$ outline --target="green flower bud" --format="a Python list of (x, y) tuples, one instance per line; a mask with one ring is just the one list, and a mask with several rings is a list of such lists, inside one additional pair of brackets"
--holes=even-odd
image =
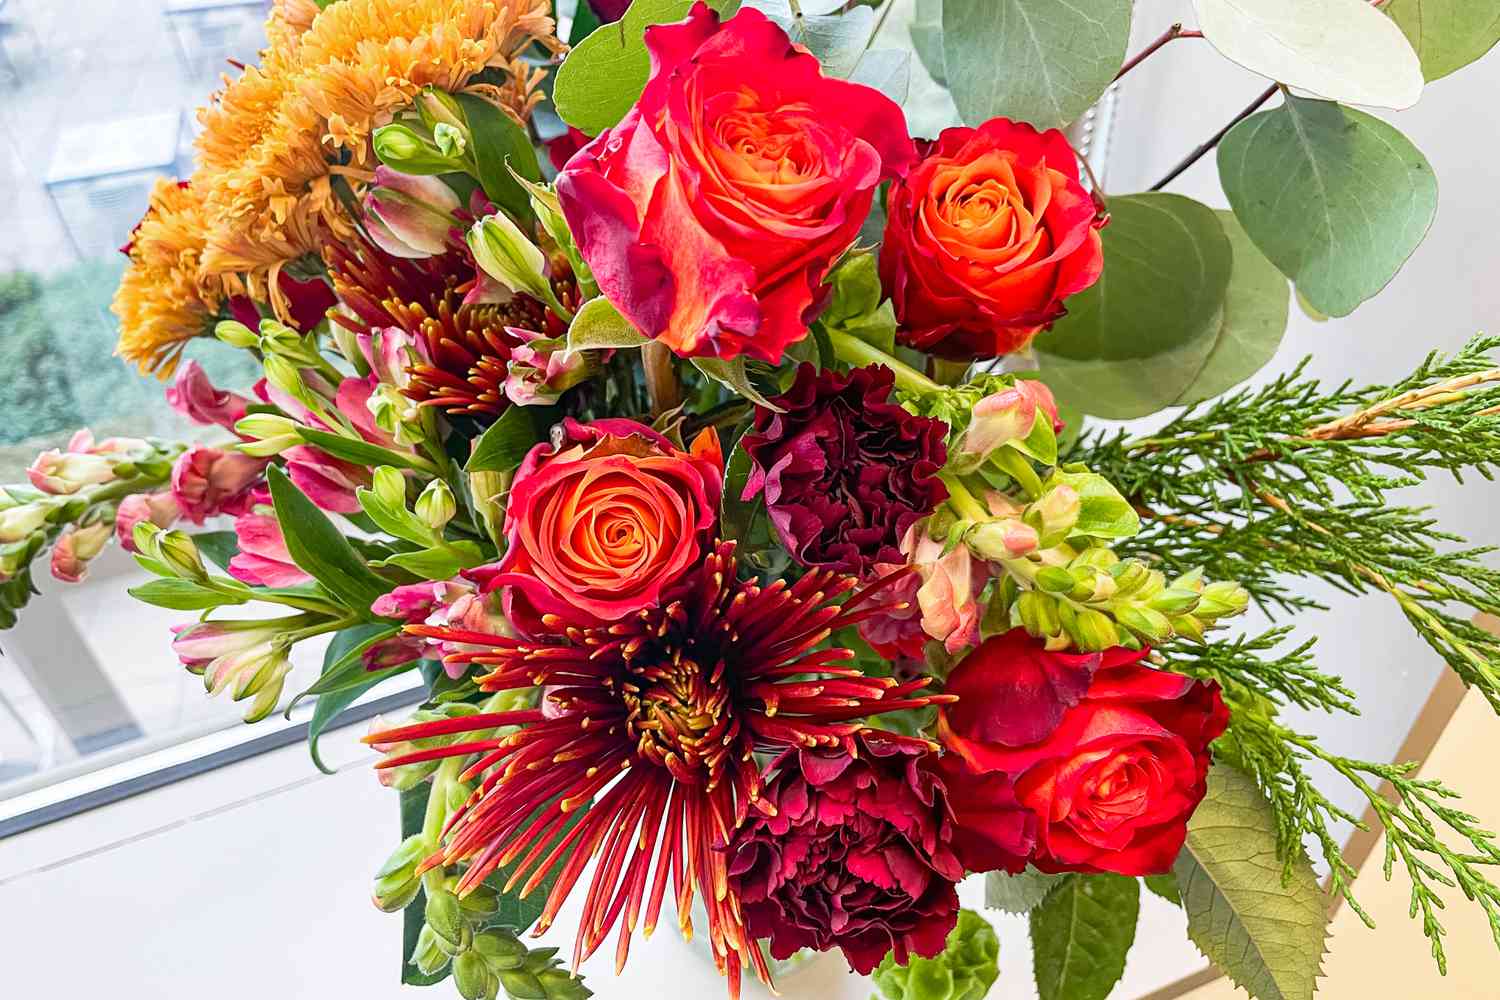
[(376, 129), (372, 141), (377, 157), (386, 165), (399, 172), (417, 175), (427, 175), (462, 171), (464, 167), (462, 159), (447, 155), (436, 144), (405, 124), (392, 123)]
[(966, 533), (966, 542), (973, 553), (986, 560), (995, 561), (1021, 557), (1036, 550), (1040, 540), (1035, 529), (1016, 518), (1001, 518), (976, 525)]
[(191, 536), (182, 530), (172, 530), (159, 533), (156, 540), (160, 559), (170, 567), (179, 578), (200, 582), (207, 582), (209, 575), (196, 546)]
[(472, 947), (474, 951), (483, 956), (491, 969), (497, 973), (504, 971), (522, 968), (529, 954), (528, 948), (512, 934), (495, 928), (475, 936)]
[(543, 301), (552, 299), (546, 256), (504, 212), (497, 212), (476, 223), (469, 232), (467, 242), (480, 268), (513, 291), (526, 292)]
[(460, 161), (464, 156), (468, 147), (468, 136), (464, 131), (445, 122), (440, 122), (433, 127), (433, 141), (442, 155), (452, 161)]
[(460, 995), (468, 1000), (494, 1000), (498, 993), (499, 980), (488, 968), (483, 958), (472, 950), (455, 957), (453, 965), (453, 976), (455, 985)]
[(435, 531), (439, 531), (457, 514), (457, 505), (451, 489), (444, 480), (436, 479), (429, 483), (419, 496), (415, 504), (415, 513), (422, 521)]
[(499, 910), (499, 894), (487, 885), (482, 884), (458, 899), (465, 919), (472, 923), (481, 923)]
[(1062, 629), (1056, 599), (1048, 595), (1035, 591), (1026, 591), (1020, 595), (1017, 601), (1017, 609), (1024, 627), (1032, 636), (1050, 638), (1058, 635)]
[(417, 96), (414, 103), (423, 124), (430, 129), (435, 129), (438, 124), (446, 124), (457, 129), (467, 128), (465, 116), (457, 100), (449, 92), (430, 86), (425, 88)]
[(229, 346), (244, 349), (259, 347), (259, 335), (244, 324), (234, 320), (226, 320), (218, 323), (215, 327), (215, 337)]
[(1073, 575), (1070, 571), (1061, 567), (1049, 566), (1038, 571), (1036, 575), (1036, 584), (1045, 593), (1060, 594), (1071, 591), (1075, 583)]
[(381, 501), (393, 509), (406, 510), (406, 479), (399, 470), (388, 466), (379, 466), (373, 470), (373, 491)]
[(499, 981), (511, 1000), (548, 1000), (547, 992), (535, 974), (521, 969), (498, 972)]
[(548, 1000), (585, 1000), (592, 996), (592, 992), (585, 987), (582, 979), (561, 968), (553, 968), (535, 974), (541, 984)]
[(424, 925), (419, 934), (413, 953), (412, 964), (426, 976), (436, 975), (450, 962), (450, 956), (438, 944), (439, 939), (429, 926)]
[(1133, 560), (1117, 563), (1111, 570), (1111, 574), (1114, 578), (1116, 583), (1116, 593), (1123, 597), (1131, 594), (1147, 581), (1149, 570), (1143, 563)]
[(1191, 614), (1185, 614), (1170, 619), (1174, 632), (1179, 636), (1199, 642), (1203, 641), (1205, 633), (1204, 625), (1198, 618)]
[(1200, 603), (1199, 594), (1191, 590), (1179, 589), (1174, 586), (1165, 589), (1149, 601), (1148, 607), (1170, 616), (1192, 612)]
[(458, 897), (452, 892), (445, 890), (438, 890), (428, 896), (424, 912), (426, 923), (448, 942), (456, 945), (462, 941), (467, 926)]
[(1088, 652), (1102, 651), (1119, 644), (1118, 632), (1113, 622), (1105, 613), (1092, 609), (1083, 609), (1078, 612), (1071, 635), (1079, 649)]
[(1171, 624), (1165, 615), (1148, 607), (1126, 606), (1115, 611), (1118, 622), (1151, 642), (1161, 642), (1171, 637), (1173, 631)]
[(1241, 585), (1233, 581), (1219, 581), (1207, 585), (1204, 589), (1196, 613), (1198, 617), (1210, 622), (1222, 617), (1227, 617), (1239, 614), (1247, 609), (1249, 601), (1249, 593)]
[(1040, 547), (1050, 548), (1062, 543), (1077, 525), (1082, 509), (1081, 497), (1075, 489), (1065, 484), (1059, 484), (1051, 488), (1040, 498), (1028, 507), (1023, 515), (1025, 522), (1035, 529), (1040, 537)]
[(405, 908), (415, 897), (422, 884), (417, 870), (421, 863), (432, 851), (432, 845), (419, 834), (414, 834), (403, 841), (376, 873), (373, 895), (375, 906), (386, 912), (395, 912)]

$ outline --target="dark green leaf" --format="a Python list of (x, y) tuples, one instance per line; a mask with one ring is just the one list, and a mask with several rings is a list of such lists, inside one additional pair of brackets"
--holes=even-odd
[(230, 560), (239, 552), (236, 533), (232, 531), (198, 532), (192, 536), (194, 543), (202, 555), (219, 568), (227, 571)]
[(943, 65), (947, 84), (964, 121), (974, 126), (1000, 115), (1046, 129), (1074, 121), (1105, 92), (1123, 63), (1130, 32), (1131, 0), (1074, 0), (1068, 4), (1052, 0), (942, 0)]
[(274, 465), (267, 468), (267, 478), (278, 522), (282, 527), (288, 550), (295, 564), (312, 576), (352, 611), (368, 615), (371, 604), (390, 589), (387, 582), (370, 570), (324, 513), (319, 509)]
[(588, 0), (577, 0), (576, 8), (570, 28), (567, 40), (570, 46), (577, 46), (588, 35), (601, 26), (601, 22)]
[(1140, 885), (1136, 879), (1113, 875), (1072, 875), (1063, 880), (1029, 916), (1034, 958), (1034, 972), (1040, 1000), (1106, 1000), (1123, 973), (1127, 954), (1134, 940), (1139, 910)]
[(177, 579), (157, 579), (128, 589), (128, 593), (138, 600), (160, 607), (175, 610), (203, 610), (225, 605), (243, 604), (252, 597), (248, 590), (241, 596), (227, 595), (200, 585), (189, 580)]
[(1148, 890), (1159, 897), (1175, 905), (1181, 906), (1182, 902), (1174, 874), (1169, 874), (1145, 876), (1143, 882)]
[[(603, 26), (588, 36), (569, 53), (557, 73), (554, 97), (557, 112), (563, 120), (591, 135), (596, 135), (617, 123), (638, 99), (649, 76), (650, 63), (643, 39), (645, 29), (651, 25), (684, 20), (695, 0), (634, 0), (620, 22)], [(724, 14), (738, 8), (740, 0), (712, 0), (709, 5)]]
[(720, 534), (722, 538), (743, 543), (748, 537), (752, 522), (763, 501), (758, 495), (749, 501), (740, 500), (750, 472), (751, 463), (749, 456), (741, 444), (736, 444), (726, 462), (723, 491), (721, 503)]
[(1390, 0), (1381, 9), (1396, 22), (1418, 54), (1425, 78), (1430, 82), (1443, 77), (1482, 57), (1500, 41), (1500, 6), (1492, 0)]
[[(319, 770), (327, 774), (335, 773), (322, 763), (318, 748), (320, 736), (332, 721), (366, 691), (387, 678), (403, 672), (407, 667), (398, 667), (376, 671), (365, 671), (362, 660), (362, 653), (373, 644), (399, 633), (399, 627), (370, 623), (343, 630), (334, 635), (325, 653), (323, 671), (315, 687), (328, 683), (322, 693), (318, 694), (308, 731), (308, 747), (311, 758)], [(302, 698), (314, 692), (310, 689), (302, 694), (288, 706), (287, 712)], [(345, 675), (335, 682), (335, 675)]]
[(1143, 417), (1175, 402), (1201, 372), (1213, 347), (1233, 261), (1232, 248), (1213, 209), (1179, 195), (1153, 193), (1110, 198), (1111, 222), (1103, 231), (1104, 272), (1097, 284), (1067, 300), (1068, 314), (1034, 342), (1041, 362), (1041, 377), (1064, 403), (1091, 415), (1115, 419)]
[(1251, 240), (1281, 270), (1316, 309), (1331, 316), (1345, 316), (1384, 287), (1425, 237), (1437, 209), (1437, 185), (1431, 167), (1421, 153), (1393, 127), (1367, 114), (1331, 103), (1290, 97), (1282, 107), (1254, 115), (1232, 129), (1218, 147), (1220, 179), (1233, 210)]
[(465, 467), (466, 473), (483, 472), (508, 472), (515, 469), (538, 440), (537, 431), (529, 407), (511, 406), (476, 440), (473, 452)]
[(493, 104), (473, 94), (460, 93), (452, 95), (463, 110), (471, 137), (471, 152), (477, 165), (479, 181), (489, 199), (516, 219), (525, 221), (534, 217), (529, 194), (513, 175), (512, 171), (533, 182), (541, 181), (541, 173), (534, 147), (526, 130)]
[(1311, 866), (1302, 852), (1286, 873), (1277, 852), (1276, 819), (1271, 807), (1252, 778), (1221, 762), (1209, 771), (1207, 794), (1189, 822), (1187, 840), (1173, 870), (1187, 916), (1189, 936), (1204, 954), (1256, 1000), (1312, 1000), (1327, 936), (1324, 900)]
[(758, 406), (778, 412), (783, 412), (782, 408), (770, 402), (751, 382), (745, 357), (740, 356), (730, 360), (715, 358), (691, 358), (692, 363), (700, 372), (730, 389)]

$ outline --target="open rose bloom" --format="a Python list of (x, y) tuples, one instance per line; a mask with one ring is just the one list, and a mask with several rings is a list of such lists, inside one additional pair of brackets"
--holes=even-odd
[[(199, 118), (197, 170), (154, 187), (115, 302), (123, 358), (157, 376), (190, 441), (80, 433), (49, 445), (0, 496), (0, 629), (42, 588), (103, 578), (118, 544), (140, 569), (130, 593), (178, 616), (169, 640), (186, 679), (259, 721), (280, 712), (318, 741), (402, 691), (412, 708), (376, 719), (366, 739), (380, 784), (401, 794), (402, 834), (371, 873), (370, 899), (403, 923), (402, 982), (451, 985), (466, 1000), (579, 1000), (633, 995), (609, 971), (669, 960), (667, 998), (805, 993), (786, 968), (821, 953), (825, 999), (982, 1000), (997, 980), (999, 942), (977, 900), (1021, 916), (1043, 1000), (1103, 1000), (1176, 897), (1191, 940), (1257, 1000), (1314, 1000), (1329, 909), (1316, 872), (1342, 897), (1355, 881), (1339, 827), (1369, 807), (1439, 956), (1443, 906), (1466, 894), (1500, 928), (1500, 842), (1434, 774), (1350, 758), (1315, 726), (1357, 700), (1300, 633), (1326, 584), (1394, 607), (1425, 642), (1398, 647), (1430, 658), (1379, 675), (1431, 679), (1439, 658), (1500, 707), (1500, 576), (1484, 543), (1463, 544), (1400, 492), (1435, 470), (1486, 480), (1500, 451), (1500, 340), (1486, 337), (1385, 386), (1329, 388), (1297, 372), (1232, 392), (1278, 352), (1292, 293), (1338, 317), (1388, 284), (1433, 218), (1433, 166), (1367, 107), (1400, 110), (1459, 57), (1500, 40), (1482, 2), (1304, 0), (1317, 31), (1281, 31), (1200, 0), (1194, 25), (1171, 25), (1150, 3), (866, 0), (275, 0), (258, 66), (237, 65)], [(1094, 102), (1168, 43), (1266, 76), (1266, 95), (1149, 191), (1129, 193), (1104, 168), (1111, 120)], [(276, 983), (283, 950), (217, 925), (254, 956), (268, 996), (320, 992)], [(275, 851), (341, 835), (347, 817), (316, 815), (290, 826)], [(683, 952), (639, 954), (652, 931), (675, 925), (714, 966)], [(78, 996), (118, 993), (83, 960), (67, 971)], [(212, 351), (237, 352), (255, 376), (228, 384)], [(1194, 190), (1224, 192), (1218, 212), (1171, 187), (1188, 168)], [(1235, 625), (1252, 603), (1278, 616), (1268, 631)], [(144, 930), (112, 920), (132, 956)], [(1222, 185), (1203, 179), (1214, 148)]]

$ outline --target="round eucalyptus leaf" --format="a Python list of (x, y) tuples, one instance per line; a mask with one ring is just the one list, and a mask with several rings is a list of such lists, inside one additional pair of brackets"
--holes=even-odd
[(1401, 109), (1417, 103), (1424, 81), (1417, 54), (1396, 25), (1366, 0), (1210, 0), (1193, 0), (1203, 35), (1225, 57), (1258, 74), (1333, 101)]
[(1430, 82), (1443, 77), (1482, 57), (1500, 41), (1500, 5), (1491, 0), (1389, 0), (1382, 9), (1400, 28), (1418, 54), (1425, 78)]
[(1282, 107), (1253, 115), (1232, 129), (1217, 148), (1220, 179), (1235, 214), (1252, 241), (1290, 279), (1313, 309), (1330, 316), (1345, 316), (1384, 287), (1425, 237), (1437, 209), (1437, 183), (1431, 167), (1421, 153), (1392, 126), (1370, 115), (1329, 102), (1290, 97)]
[(1213, 350), (1221, 324), (1220, 310), (1232, 272), (1233, 250), (1215, 211), (1203, 204), (1176, 194), (1150, 193), (1110, 198), (1111, 222), (1102, 232), (1105, 270), (1097, 284), (1067, 300), (1068, 314), (1034, 341), (1042, 377), (1062, 402), (1087, 414), (1112, 419), (1129, 419), (1147, 415), (1176, 402), (1202, 373)]
[(1131, 0), (1073, 0), (1067, 4), (1051, 0), (942, 0), (943, 73), (963, 120), (975, 126), (997, 115), (1024, 121), (1042, 129), (1060, 126), (1075, 120), (1105, 92), (1122, 65), (1130, 33)]
[(1251, 241), (1231, 212), (1219, 210), (1217, 214), (1232, 247), (1233, 264), (1213, 343), (1202, 369), (1177, 402), (1185, 405), (1218, 396), (1252, 376), (1271, 360), (1283, 338), (1289, 318), (1290, 290), (1287, 280)]

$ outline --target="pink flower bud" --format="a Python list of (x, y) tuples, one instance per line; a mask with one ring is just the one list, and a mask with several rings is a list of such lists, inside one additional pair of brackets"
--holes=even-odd
[(112, 532), (110, 524), (105, 520), (91, 525), (67, 529), (58, 539), (52, 551), (50, 567), (52, 574), (56, 579), (69, 583), (79, 583), (87, 577), (87, 564), (103, 550)]
[(38, 455), (26, 472), (34, 488), (56, 495), (70, 495), (88, 486), (109, 482), (115, 478), (114, 468), (120, 459), (108, 455), (85, 452), (63, 452), (52, 448)]
[(199, 424), (220, 426), (232, 431), (236, 422), (245, 416), (248, 399), (234, 392), (217, 389), (197, 362), (189, 360), (180, 367), (172, 385), (166, 389), (166, 398), (174, 409)]
[(128, 552), (135, 552), (134, 531), (137, 524), (149, 522), (163, 529), (170, 528), (180, 516), (180, 509), (175, 499), (169, 491), (150, 494), (134, 494), (125, 498), (118, 507), (116, 518), (116, 534), (120, 544)]
[(1039, 413), (1053, 421), (1054, 430), (1060, 429), (1057, 406), (1052, 394), (1045, 384), (1033, 379), (1020, 379), (1016, 384), (985, 397), (975, 405), (971, 422), (959, 446), (962, 452), (975, 455), (986, 455), (1009, 442), (1025, 439), (1031, 432)]
[(236, 451), (224, 451), (204, 445), (195, 445), (177, 459), (172, 472), (171, 492), (184, 518), (195, 524), (202, 524), (206, 518), (223, 513), (238, 514), (246, 506), (251, 488), (261, 477), (270, 459), (252, 457)]
[(400, 173), (382, 165), (375, 171), (375, 186), (370, 189), (364, 201), (366, 227), (372, 240), (382, 249), (393, 256), (404, 258), (424, 258), (444, 253), (448, 246), (450, 232), (457, 225), (453, 214), (462, 205), (456, 194), (436, 176), (418, 176)]

